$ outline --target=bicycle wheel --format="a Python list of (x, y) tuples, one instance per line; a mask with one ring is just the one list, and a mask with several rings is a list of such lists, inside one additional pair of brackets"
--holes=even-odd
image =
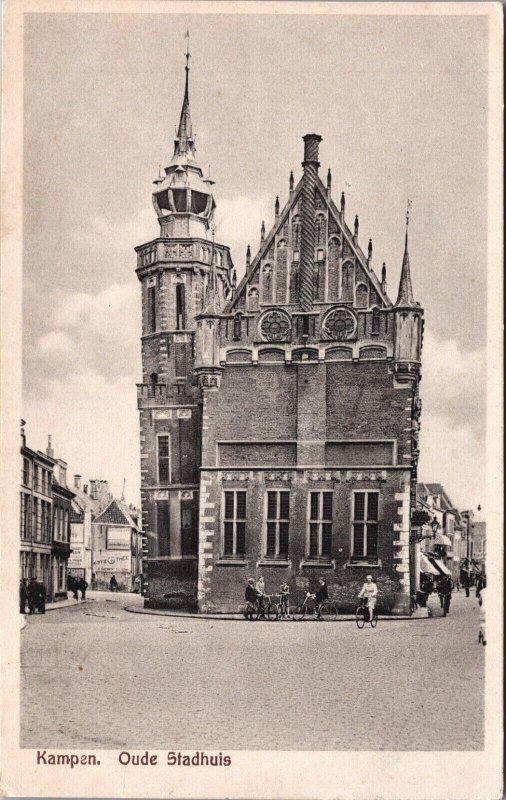
[(268, 620), (273, 621), (275, 621), (279, 619), (279, 609), (277, 604), (275, 603), (271, 603), (268, 605), (267, 612), (267, 616)]
[(267, 603), (264, 601), (261, 606), (258, 602), (257, 607), (255, 614), (255, 619), (257, 620), (262, 619), (266, 619), (267, 617)]
[(328, 601), (324, 601), (321, 606), (320, 611), (320, 615), (322, 620), (327, 621), (336, 621), (338, 613), (337, 608), (334, 604)]
[(365, 610), (363, 606), (359, 606), (356, 610), (356, 623), (358, 628), (361, 629), (364, 627), (365, 623)]
[(377, 612), (376, 608), (374, 608), (373, 613), (373, 615), (370, 621), (370, 624), (372, 628), (375, 628), (377, 624), (378, 620)]
[(293, 618), (298, 621), (300, 621), (304, 619), (306, 612), (306, 608), (305, 604), (301, 604), (295, 607), (293, 614)]

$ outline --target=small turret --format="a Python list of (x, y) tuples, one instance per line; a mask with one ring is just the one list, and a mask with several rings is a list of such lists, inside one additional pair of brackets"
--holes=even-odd
[(354, 234), (353, 239), (355, 246), (358, 242), (359, 226), (359, 219), (358, 215), (355, 216), (354, 227)]
[(327, 191), (327, 196), (330, 197), (331, 193), (332, 177), (331, 173), (331, 169), (329, 167), (327, 175), (327, 187), (326, 185)]
[(415, 302), (412, 289), (408, 245), (409, 211), (406, 220), (405, 246), (397, 300), (394, 306), (395, 332), (394, 355), (396, 378), (402, 382), (417, 380), (421, 358), (422, 336), (422, 317), (423, 311), (419, 304)]
[(279, 200), (279, 196), (276, 196), (275, 205), (275, 221), (277, 222), (279, 218), (280, 205)]
[(344, 220), (345, 208), (345, 195), (344, 190), (341, 195), (341, 216), (342, 220)]
[(264, 243), (265, 239), (265, 221), (262, 221), (261, 230), (260, 241), (260, 243), (261, 247)]
[(291, 194), (294, 190), (294, 178), (293, 171), (290, 172), (289, 181), (289, 191)]
[(246, 271), (249, 269), (251, 261), (251, 249), (249, 244), (248, 244), (246, 252)]
[(386, 294), (387, 288), (387, 282), (386, 277), (387, 273), (386, 266), (385, 262), (383, 262), (381, 276), (381, 285), (382, 291), (385, 295)]
[(369, 266), (372, 259), (373, 247), (372, 243), (372, 239), (369, 239), (368, 248), (368, 264)]

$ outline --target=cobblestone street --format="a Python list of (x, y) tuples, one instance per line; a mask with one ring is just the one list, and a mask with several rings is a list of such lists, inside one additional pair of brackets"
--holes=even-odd
[(106, 748), (338, 750), (467, 750), (483, 748), (484, 647), (477, 644), (478, 604), (474, 596), (466, 599), (463, 592), (454, 594), (450, 616), (416, 621), (383, 621), (374, 629), (358, 630), (353, 622), (323, 623), (221, 621), (132, 614), (123, 610), (126, 603), (141, 602), (141, 598), (95, 593), (88, 603), (51, 611), (44, 616), (31, 616), (21, 634), (22, 694), (22, 747), (33, 748)]

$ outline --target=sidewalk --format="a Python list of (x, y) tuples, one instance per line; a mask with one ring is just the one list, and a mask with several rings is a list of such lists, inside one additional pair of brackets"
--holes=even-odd
[[(124, 610), (131, 613), (139, 614), (185, 618), (190, 618), (198, 620), (212, 620), (245, 621), (245, 616), (241, 613), (234, 614), (230, 613), (218, 614), (214, 613), (193, 613), (171, 609), (148, 609), (138, 605), (136, 606), (125, 606)], [(418, 616), (416, 613), (412, 616), (379, 616), (379, 622), (411, 621), (412, 620), (427, 619), (426, 613), (424, 616)], [(355, 614), (338, 614), (337, 622), (355, 622)], [(314, 621), (313, 616), (309, 616), (303, 621), (307, 622)], [(293, 619), (287, 620), (278, 620), (278, 622), (291, 622)]]

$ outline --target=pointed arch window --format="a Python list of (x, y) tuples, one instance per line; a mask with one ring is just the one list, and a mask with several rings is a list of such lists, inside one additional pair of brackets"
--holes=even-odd
[(369, 296), (368, 287), (363, 283), (357, 285), (356, 290), (356, 300), (355, 304), (357, 308), (367, 308), (369, 303), (368, 294)]
[(233, 325), (233, 339), (236, 340), (240, 340), (241, 336), (241, 314), (239, 313), (235, 315)]
[(257, 287), (251, 287), (248, 293), (248, 311), (258, 311), (259, 307), (259, 293)]
[(271, 265), (265, 265), (263, 269), (262, 297), (263, 303), (272, 303), (273, 299), (272, 295), (273, 281), (273, 273)]
[(319, 214), (316, 218), (315, 223), (315, 244), (318, 246), (324, 244), (325, 232), (325, 218), (323, 214)]
[(298, 215), (293, 218), (292, 223), (292, 242), (294, 248), (298, 248), (300, 244), (300, 239), (301, 229), (300, 218)]

